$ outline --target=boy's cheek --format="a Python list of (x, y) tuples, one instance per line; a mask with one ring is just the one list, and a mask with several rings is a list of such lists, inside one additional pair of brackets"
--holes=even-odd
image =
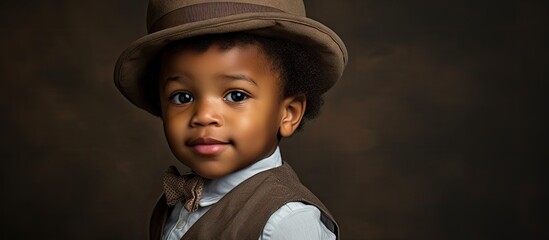
[(182, 118), (184, 114), (184, 110), (188, 108), (188, 107), (183, 106), (170, 103), (170, 102), (167, 101), (163, 103), (162, 102), (161, 107), (162, 117), (167, 120), (172, 121), (173, 118)]
[(164, 114), (163, 119), (164, 131), (168, 141), (177, 141), (177, 139), (182, 139), (182, 134), (184, 133), (185, 122), (181, 115), (177, 116), (179, 115), (172, 113), (169, 111)]

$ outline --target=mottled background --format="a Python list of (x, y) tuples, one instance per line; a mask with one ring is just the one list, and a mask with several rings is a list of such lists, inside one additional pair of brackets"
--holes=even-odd
[[(546, 98), (549, 63), (547, 1), (480, 1), (396, 0), (374, 1), (342, 0), (308, 0), (308, 15), (335, 29), (345, 41), (350, 53), (350, 60), (343, 78), (327, 95), (327, 102), (320, 118), (306, 126), (305, 131), (282, 144), (283, 156), (292, 164), (303, 180), (328, 206), (339, 221), (344, 239), (548, 239), (547, 176), (548, 123)], [(0, 78), (1, 239), (146, 239), (148, 218), (161, 189), (162, 175), (167, 166), (176, 163), (167, 146), (159, 120), (134, 107), (117, 92), (111, 78), (116, 58), (130, 42), (145, 34), (146, 0), (35, 1), (1, 1), (0, 6)]]

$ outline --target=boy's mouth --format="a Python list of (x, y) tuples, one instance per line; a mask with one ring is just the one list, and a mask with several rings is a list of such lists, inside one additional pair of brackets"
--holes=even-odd
[(229, 142), (227, 142), (208, 137), (200, 137), (187, 142), (186, 145), (191, 147), (192, 150), (196, 153), (200, 155), (215, 155), (221, 153), (229, 144)]

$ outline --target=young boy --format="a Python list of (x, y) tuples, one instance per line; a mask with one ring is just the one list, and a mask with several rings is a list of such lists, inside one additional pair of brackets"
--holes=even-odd
[(325, 26), (305, 17), (303, 1), (263, 1), (255, 0), (229, 2), (200, 0), (172, 1), (150, 0), (148, 11), (148, 35), (136, 41), (122, 53), (116, 66), (114, 78), (118, 88), (131, 102), (162, 119), (168, 144), (176, 158), (191, 169), (192, 173), (181, 176), (174, 167), (170, 167), (164, 180), (165, 193), (158, 202), (151, 220), (151, 239), (336, 239), (339, 234), (338, 226), (326, 208), (309, 190), (304, 187), (288, 164), (282, 160), (278, 146), (280, 140), (291, 135), (303, 126), (304, 120), (315, 117), (322, 103), (322, 96), (340, 77), (347, 59), (346, 49), (339, 37)]

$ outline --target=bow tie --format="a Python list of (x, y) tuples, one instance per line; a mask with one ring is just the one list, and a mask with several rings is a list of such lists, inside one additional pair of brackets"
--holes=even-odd
[(176, 167), (170, 166), (166, 172), (164, 179), (164, 190), (166, 197), (168, 206), (173, 206), (182, 201), (185, 209), (190, 212), (193, 212), (197, 210), (200, 197), (201, 196), (205, 179), (197, 174), (191, 173), (183, 175), (180, 175)]

